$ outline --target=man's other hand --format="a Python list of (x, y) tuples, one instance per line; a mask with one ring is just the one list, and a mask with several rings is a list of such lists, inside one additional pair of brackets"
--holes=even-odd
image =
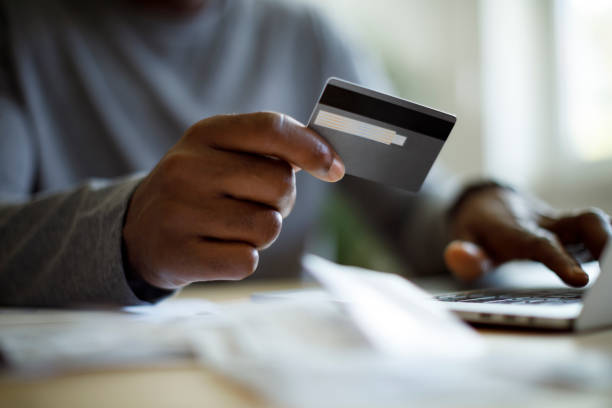
[(608, 239), (612, 233), (609, 216), (599, 209), (593, 209), (567, 214), (558, 214), (547, 206), (540, 202), (510, 190), (498, 187), (491, 187), (474, 192), (465, 198), (454, 211), (451, 221), (452, 242), (446, 247), (445, 258), (447, 266), (456, 277), (468, 281), (478, 278), (498, 264), (517, 259), (533, 260), (542, 263), (559, 276), (566, 284), (579, 287), (588, 284), (588, 276), (583, 270), (577, 260), (599, 259)]
[(165, 289), (174, 289), (195, 281), (243, 279), (253, 273), (258, 263), (259, 251), (271, 245), (280, 233), (283, 220), (291, 211), (296, 198), (295, 172), (301, 169), (324, 181), (335, 182), (344, 176), (344, 165), (332, 148), (317, 134), (288, 116), (276, 113), (255, 113), (251, 114), (218, 116), (202, 120), (191, 127), (142, 182), (132, 196), (123, 231), (123, 237), (130, 267), (151, 285)]

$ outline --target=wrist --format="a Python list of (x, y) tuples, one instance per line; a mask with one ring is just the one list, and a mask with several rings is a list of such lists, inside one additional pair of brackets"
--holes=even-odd
[(129, 263), (125, 243), (122, 239), (122, 253), (123, 267), (126, 280), (130, 288), (136, 297), (144, 301), (153, 303), (158, 301), (173, 294), (173, 290), (162, 289), (152, 285), (145, 280)]
[(121, 239), (121, 257), (124, 276), (128, 285), (136, 297), (143, 301), (154, 303), (173, 294), (173, 290), (159, 288), (147, 282), (131, 263), (126, 243), (125, 232), (125, 228), (130, 208), (138, 188), (143, 183), (141, 179), (138, 184), (134, 189), (128, 201), (124, 215), (122, 225), (123, 225)]

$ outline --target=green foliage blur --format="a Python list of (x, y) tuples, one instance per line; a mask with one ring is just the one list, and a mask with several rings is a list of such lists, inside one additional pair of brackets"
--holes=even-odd
[(318, 233), (324, 236), (327, 241), (331, 243), (332, 257), (341, 264), (352, 265), (379, 271), (401, 273), (403, 269), (400, 262), (372, 227), (364, 221), (358, 210), (351, 206), (347, 199), (339, 194), (333, 194), (328, 201), (322, 214)]

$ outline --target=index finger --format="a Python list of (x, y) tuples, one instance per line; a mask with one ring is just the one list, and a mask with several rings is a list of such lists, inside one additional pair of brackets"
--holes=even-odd
[(562, 217), (551, 221), (550, 225), (545, 225), (545, 227), (556, 234), (560, 239), (562, 243), (567, 244), (583, 243), (595, 259), (599, 259), (612, 233), (609, 216), (599, 209), (590, 209), (590, 210)]
[(573, 257), (565, 250), (555, 235), (544, 230), (526, 233), (523, 237), (527, 258), (542, 263), (559, 276), (566, 284), (577, 287), (585, 286), (589, 280), (588, 276)]
[(195, 136), (203, 138), (214, 148), (275, 157), (286, 161), (295, 167), (303, 169), (321, 180), (333, 182), (340, 180), (344, 175), (344, 166), (339, 156), (327, 142), (315, 132), (287, 115), (271, 112), (259, 112), (249, 114), (217, 116), (197, 123), (190, 130)]

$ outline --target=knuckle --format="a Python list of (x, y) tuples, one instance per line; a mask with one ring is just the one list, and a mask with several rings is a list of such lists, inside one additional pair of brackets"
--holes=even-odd
[(261, 221), (258, 230), (259, 233), (256, 245), (258, 249), (263, 249), (269, 247), (276, 239), (280, 233), (282, 228), (282, 216), (278, 211), (272, 210), (267, 210), (261, 214)]
[(230, 231), (239, 231), (240, 235), (249, 234), (257, 230), (256, 217), (256, 213), (254, 209), (253, 204), (234, 199), (230, 199), (229, 201), (219, 201), (210, 214), (211, 218), (224, 229)]
[(214, 131), (215, 127), (218, 123), (223, 121), (225, 117), (220, 115), (221, 116), (215, 116), (203, 119), (193, 124), (184, 132), (180, 142), (195, 143), (206, 142), (210, 135), (215, 133)]
[(277, 133), (282, 133), (286, 122), (285, 119), (285, 115), (281, 113), (273, 112), (260, 112), (261, 119), (265, 124), (268, 128)]
[(149, 272), (154, 282), (150, 282), (156, 286), (164, 288), (177, 288), (188, 284), (187, 277), (179, 271), (183, 270), (181, 262), (177, 258), (177, 247), (163, 239), (158, 239), (148, 253), (146, 258), (151, 259), (152, 264)]
[(244, 260), (246, 275), (245, 277), (250, 275), (256, 270), (259, 260), (259, 254), (257, 250), (253, 248), (249, 248), (245, 251)]
[(239, 240), (248, 243), (255, 248), (262, 249), (271, 245), (279, 235), (282, 228), (282, 216), (278, 211), (268, 207), (253, 208), (250, 204), (246, 209), (241, 209), (239, 212), (225, 218), (223, 222), (223, 229), (229, 231), (233, 231), (232, 235), (233, 239)]
[(605, 223), (605, 218), (601, 210), (594, 208), (592, 208), (585, 211), (579, 215), (580, 222), (587, 225), (596, 225), (600, 224)]
[(254, 273), (257, 267), (259, 260), (259, 254), (257, 250), (251, 246), (245, 245), (236, 255), (234, 262), (234, 272), (232, 278), (239, 280), (243, 279), (249, 276)]
[(285, 199), (280, 202), (278, 207), (281, 214), (283, 218), (288, 216), (292, 210), (296, 200), (297, 195), (297, 191), (295, 187), (294, 187), (291, 193), (285, 197)]
[(295, 174), (292, 170), (290, 165), (285, 162), (281, 162), (279, 166), (282, 166), (277, 173), (277, 178), (275, 183), (276, 191), (276, 195), (282, 200), (293, 195), (296, 189), (295, 178)]
[(310, 151), (310, 155), (313, 162), (320, 166), (321, 166), (325, 169), (329, 169), (331, 166), (333, 158), (331, 154), (330, 150), (323, 142), (317, 142), (314, 146)]
[(162, 196), (167, 199), (175, 199), (175, 198), (188, 195), (193, 192), (195, 187), (212, 186), (219, 176), (209, 169), (213, 166), (208, 166), (205, 170), (209, 173), (210, 183), (204, 184), (196, 184), (198, 179), (194, 177), (194, 173), (201, 171), (202, 167), (195, 161), (193, 156), (188, 153), (176, 152), (170, 152), (159, 162), (153, 172), (154, 184)]
[(201, 128), (200, 122), (198, 122), (192, 125), (183, 133), (182, 140), (187, 141), (194, 140), (200, 132), (200, 126)]
[(163, 187), (173, 187), (181, 177), (185, 170), (185, 161), (183, 156), (178, 153), (168, 153), (158, 164), (156, 171), (156, 174)]

